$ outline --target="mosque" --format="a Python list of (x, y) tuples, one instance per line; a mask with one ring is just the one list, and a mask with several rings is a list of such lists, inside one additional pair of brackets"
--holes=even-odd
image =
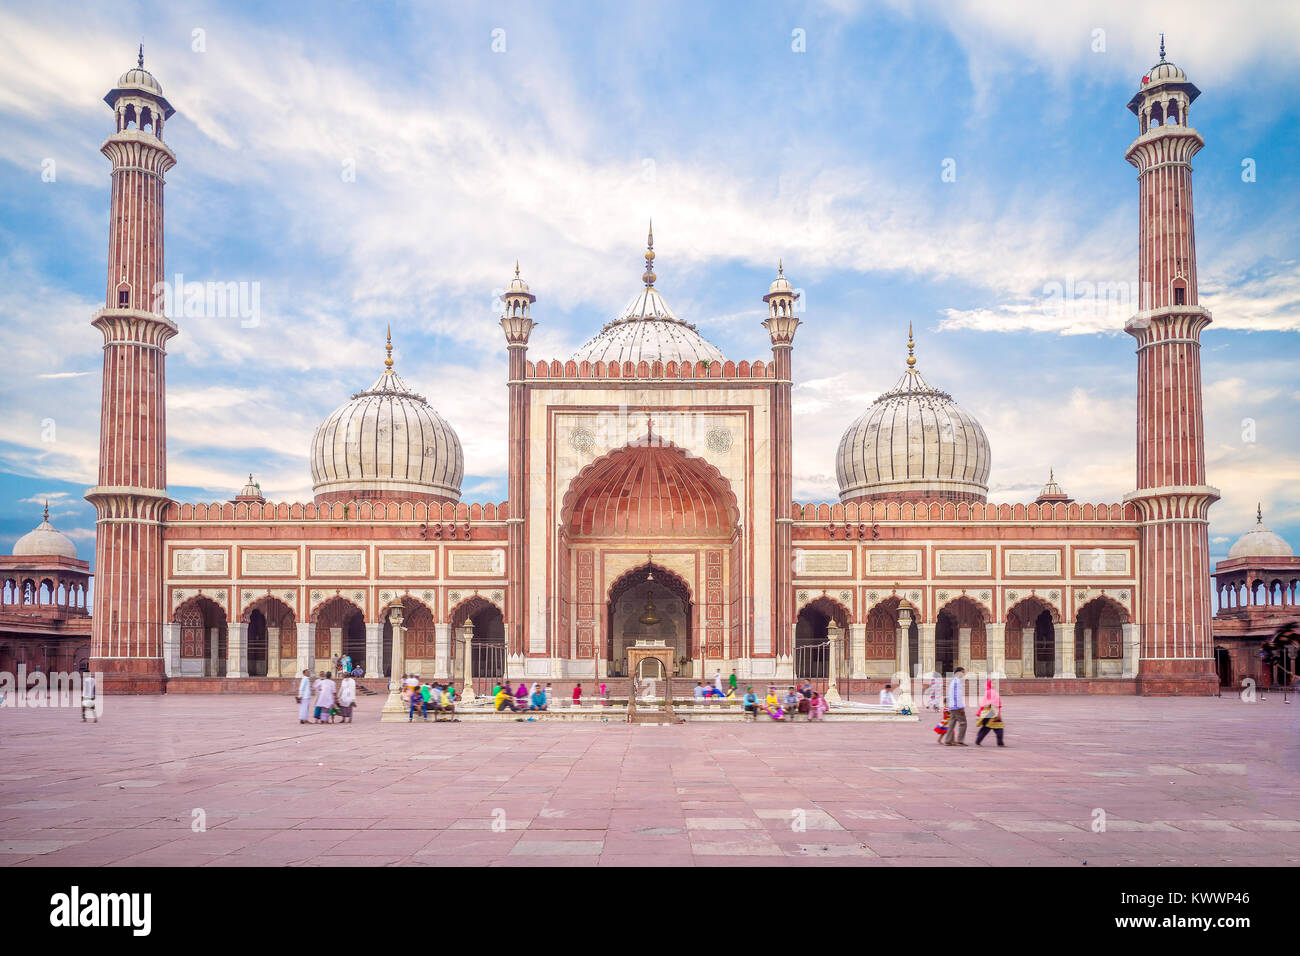
[(105, 97), (116, 122), (101, 151), (113, 164), (107, 297), (92, 323), (105, 337), (99, 481), (86, 495), (98, 512), (91, 662), (110, 692), (154, 692), (287, 677), (347, 653), (373, 678), (410, 670), (435, 678), (567, 681), (737, 673), (742, 680), (826, 678), (843, 693), (868, 692), (889, 680), (964, 667), (1003, 675), (1011, 693), (1207, 694), (1217, 691), (1206, 517), (1219, 492), (1206, 483), (1199, 346), (1211, 314), (1198, 304), (1190, 160), (1204, 144), (1188, 117), (1199, 91), (1162, 52), (1128, 105), (1140, 127), (1124, 157), (1139, 171), (1139, 311), (1125, 324), (1137, 347), (1135, 490), (1114, 502), (1078, 502), (1052, 477), (1033, 501), (988, 502), (992, 450), (982, 426), (953, 396), (927, 380), (910, 330), (897, 380), (856, 417), (848, 413), (836, 458), (839, 501), (794, 503), (791, 484), (792, 389), (796, 332), (808, 317), (781, 265), (763, 296), (766, 334), (747, 356), (726, 356), (670, 307), (656, 276), (653, 232), (629, 303), (571, 357), (530, 354), (536, 299), (517, 264), (503, 296), (500, 322), (509, 359), (508, 500), (462, 501), (463, 450), (455, 428), (398, 373), (391, 337), (377, 379), (344, 401), (316, 430), (310, 449), (313, 501), (269, 502), (254, 478), (229, 502), (183, 504), (167, 495), (165, 344), (182, 330), (151, 307), (150, 291), (164, 279), (163, 179), (177, 159), (162, 136), (174, 110), (141, 58)]

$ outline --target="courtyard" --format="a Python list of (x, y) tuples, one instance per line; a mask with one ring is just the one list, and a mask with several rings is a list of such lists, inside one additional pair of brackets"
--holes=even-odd
[(1227, 698), (1006, 697), (1007, 743), (963, 748), (936, 746), (932, 711), (918, 723), (628, 725), (620, 722), (379, 723), (380, 697), (363, 697), (355, 725), (299, 725), (291, 697), (220, 695), (110, 698), (98, 724), (82, 724), (76, 708), (0, 708), (0, 864), (11, 866), (547, 865), (600, 866), (832, 865), (869, 866), (1133, 866), (1296, 865), (1300, 860), (1300, 758), (1295, 743), (1300, 706), (1274, 694), (1253, 703)]

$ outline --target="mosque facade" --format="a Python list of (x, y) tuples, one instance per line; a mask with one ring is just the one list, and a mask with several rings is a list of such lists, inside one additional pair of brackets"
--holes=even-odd
[(151, 291), (164, 280), (163, 181), (177, 160), (162, 134), (174, 110), (141, 60), (106, 96), (116, 124), (101, 150), (113, 166), (106, 306), (92, 320), (105, 339), (99, 477), (86, 496), (98, 511), (92, 661), (110, 692), (160, 692), (171, 682), (286, 678), (346, 653), (372, 677), (413, 670), (432, 678), (591, 681), (736, 672), (742, 680), (826, 679), (844, 693), (957, 667), (1000, 674), (1019, 692), (1202, 694), (1216, 691), (1206, 518), (1219, 493), (1206, 483), (1198, 339), (1212, 318), (1198, 303), (1190, 159), (1204, 143), (1187, 116), (1199, 92), (1163, 54), (1129, 103), (1140, 129), (1125, 156), (1139, 170), (1139, 310), (1125, 325), (1137, 344), (1135, 489), (1118, 502), (1078, 502), (1052, 476), (1034, 501), (989, 502), (992, 449), (979, 421), (924, 376), (910, 330), (897, 381), (857, 416), (847, 414), (835, 464), (841, 494), (835, 502), (795, 503), (791, 478), (795, 338), (807, 316), (781, 266), (762, 298), (768, 315), (748, 357), (726, 356), (670, 307), (657, 281), (653, 233), (647, 238), (643, 272), (629, 304), (572, 357), (543, 356), (529, 350), (538, 302), (517, 266), (502, 297), (501, 324), (509, 360), (508, 499), (471, 503), (460, 498), (465, 462), (457, 431), (396, 369), (391, 340), (376, 382), (357, 391), (320, 425), (310, 447), (314, 500), (273, 503), (253, 480), (228, 502), (182, 503), (166, 492), (166, 343), (182, 330), (152, 307)]

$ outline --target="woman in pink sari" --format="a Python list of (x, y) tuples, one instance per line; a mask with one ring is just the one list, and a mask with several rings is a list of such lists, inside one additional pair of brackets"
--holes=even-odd
[(979, 708), (977, 723), (978, 731), (975, 742), (978, 747), (991, 730), (995, 733), (998, 747), (1005, 746), (1003, 738), (1004, 732), (1004, 725), (1002, 721), (1002, 701), (998, 692), (994, 689), (992, 678), (986, 680), (986, 691)]
[(810, 703), (809, 716), (809, 720), (818, 719), (823, 719), (825, 713), (829, 710), (829, 706), (824, 696), (815, 691), (813, 691)]

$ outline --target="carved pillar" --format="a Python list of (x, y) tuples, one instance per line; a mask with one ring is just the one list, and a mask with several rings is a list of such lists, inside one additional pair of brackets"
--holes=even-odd
[(369, 622), (365, 623), (366, 646), (365, 676), (369, 678), (377, 678), (383, 676), (382, 652), (383, 648), (383, 621), (379, 622)]
[(1073, 626), (1065, 623), (1054, 624), (1055, 630), (1055, 652), (1056, 664), (1054, 676), (1058, 678), (1075, 678), (1074, 637)]
[(971, 634), (972, 628), (968, 627), (960, 627), (958, 630), (958, 636), (957, 659), (955, 666), (961, 666), (969, 669), (971, 665), (970, 649), (971, 645)]
[(165, 674), (167, 677), (180, 676), (181, 672), (180, 659), (180, 625), (173, 623), (167, 623), (163, 627)]
[(839, 673), (842, 667), (843, 645), (843, 631), (840, 626), (832, 621), (827, 630), (829, 643), (828, 654), (828, 683), (825, 697), (833, 703), (840, 702), (842, 698), (838, 688)]
[(866, 678), (866, 623), (852, 623), (849, 628), (850, 636), (850, 652), (852, 660), (852, 677), (859, 679)]
[(228, 643), (227, 668), (226, 677), (231, 678), (246, 678), (248, 674), (248, 663), (247, 644), (248, 624), (243, 621), (228, 625)]
[(389, 683), (389, 694), (381, 713), (381, 720), (394, 720), (405, 719), (410, 713), (401, 700), (401, 694), (405, 669), (405, 658), (403, 617), (404, 612), (400, 604), (389, 607), (388, 618), (392, 633), (392, 660)]
[(435, 623), (435, 680), (449, 680), (451, 676), (450, 669), (450, 638), (451, 624), (446, 622)]
[(997, 673), (1006, 674), (1006, 654), (1005, 623), (989, 623), (985, 625), (987, 645), (986, 657), (987, 667), (990, 674)]
[(281, 627), (267, 627), (267, 677), (281, 677), (280, 651), (280, 637)]
[(936, 654), (935, 639), (936, 623), (918, 623), (918, 649), (923, 675), (934, 673), (936, 669)]
[(1122, 624), (1123, 655), (1123, 665), (1122, 678), (1136, 678), (1138, 673), (1140, 644), (1140, 635), (1138, 629), (1131, 623)]
[(472, 657), (472, 643), (474, 627), (472, 621), (467, 621), (461, 630), (459, 652), (459, 670), (461, 674), (462, 695), (467, 699), (473, 699), (475, 693), (473, 688)]
[(311, 622), (301, 622), (296, 624), (297, 632), (296, 638), (297, 672), (294, 677), (300, 677), (303, 670), (313, 670), (314, 648), (313, 626)]

